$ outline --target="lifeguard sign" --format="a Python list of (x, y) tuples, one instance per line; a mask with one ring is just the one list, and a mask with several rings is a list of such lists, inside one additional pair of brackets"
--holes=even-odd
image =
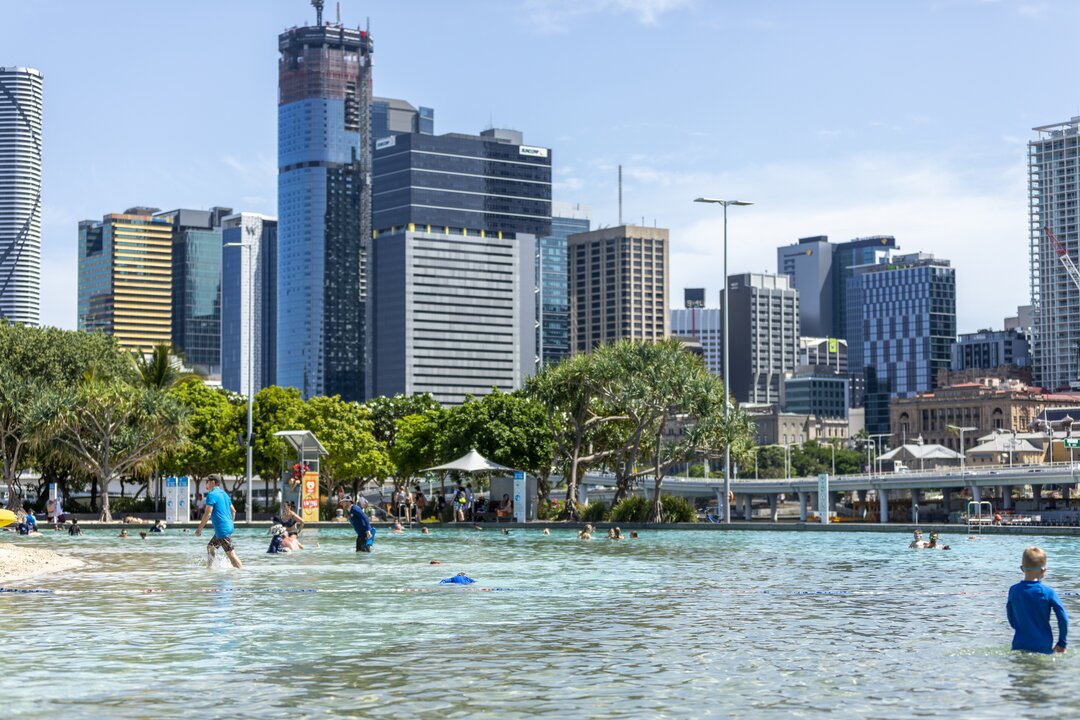
[(305, 523), (318, 521), (320, 501), (319, 486), (319, 459), (329, 455), (314, 434), (304, 429), (276, 432), (275, 436), (281, 438), (296, 451), (295, 471), (285, 467), (284, 456), (282, 466), (282, 504), (290, 501), (295, 502), (300, 515)]

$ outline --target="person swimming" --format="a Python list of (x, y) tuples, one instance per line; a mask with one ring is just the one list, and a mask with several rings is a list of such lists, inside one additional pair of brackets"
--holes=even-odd
[(470, 577), (464, 572), (460, 572), (455, 576), (440, 581), (440, 584), (459, 584), (463, 585), (474, 584), (476, 581)]
[(926, 543), (923, 539), (923, 535), (921, 530), (914, 530), (914, 536), (912, 542), (907, 546), (911, 549), (921, 549), (926, 547)]
[(578, 532), (578, 540), (591, 540), (594, 528), (591, 524), (587, 524)]

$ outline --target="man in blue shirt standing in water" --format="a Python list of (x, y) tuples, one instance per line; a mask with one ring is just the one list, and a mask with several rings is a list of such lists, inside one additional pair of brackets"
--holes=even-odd
[(235, 509), (228, 495), (222, 490), (216, 477), (212, 476), (206, 480), (208, 492), (205, 500), (206, 506), (203, 517), (195, 533), (197, 537), (201, 535), (201, 531), (208, 521), (212, 523), (214, 530), (214, 536), (207, 545), (208, 555), (208, 567), (212, 566), (215, 555), (215, 547), (219, 547), (224, 551), (234, 568), (241, 569), (242, 564), (235, 551), (231, 538), (234, 528)]
[(360, 505), (354, 503), (349, 510), (349, 520), (357, 535), (355, 552), (366, 552), (370, 553), (374, 537), (374, 528), (371, 526), (370, 521), (363, 509)]

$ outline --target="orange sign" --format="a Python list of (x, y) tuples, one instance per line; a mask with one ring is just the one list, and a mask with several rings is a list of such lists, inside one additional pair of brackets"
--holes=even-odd
[(319, 476), (317, 472), (304, 472), (301, 493), (301, 517), (305, 523), (319, 521)]

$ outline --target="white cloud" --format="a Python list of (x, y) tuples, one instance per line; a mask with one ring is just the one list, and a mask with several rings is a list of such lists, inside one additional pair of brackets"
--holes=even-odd
[(525, 17), (529, 24), (541, 32), (555, 33), (567, 31), (571, 23), (579, 19), (598, 14), (619, 15), (630, 15), (643, 25), (656, 25), (664, 14), (688, 7), (693, 4), (694, 0), (523, 0), (521, 7)]
[[(673, 300), (680, 298), (683, 287), (707, 287), (714, 305), (722, 274), (722, 216), (719, 207), (692, 203), (700, 195), (754, 200), (756, 206), (729, 209), (729, 273), (776, 271), (776, 247), (796, 242), (799, 237), (824, 234), (836, 243), (867, 235), (894, 234), (902, 252), (924, 251), (949, 260), (957, 271), (959, 332), (1000, 325), (1003, 319), (1029, 300), (1026, 171), (1022, 155), (1012, 166), (978, 174), (940, 158), (893, 154), (861, 154), (826, 161), (779, 163), (716, 173), (675, 173), (663, 168), (640, 166), (624, 168), (625, 218), (638, 222), (643, 214), (650, 225), (653, 217), (672, 231), (670, 286)], [(614, 203), (593, 203), (597, 206), (596, 224), (614, 224)], [(613, 179), (590, 186), (613, 199)]]

